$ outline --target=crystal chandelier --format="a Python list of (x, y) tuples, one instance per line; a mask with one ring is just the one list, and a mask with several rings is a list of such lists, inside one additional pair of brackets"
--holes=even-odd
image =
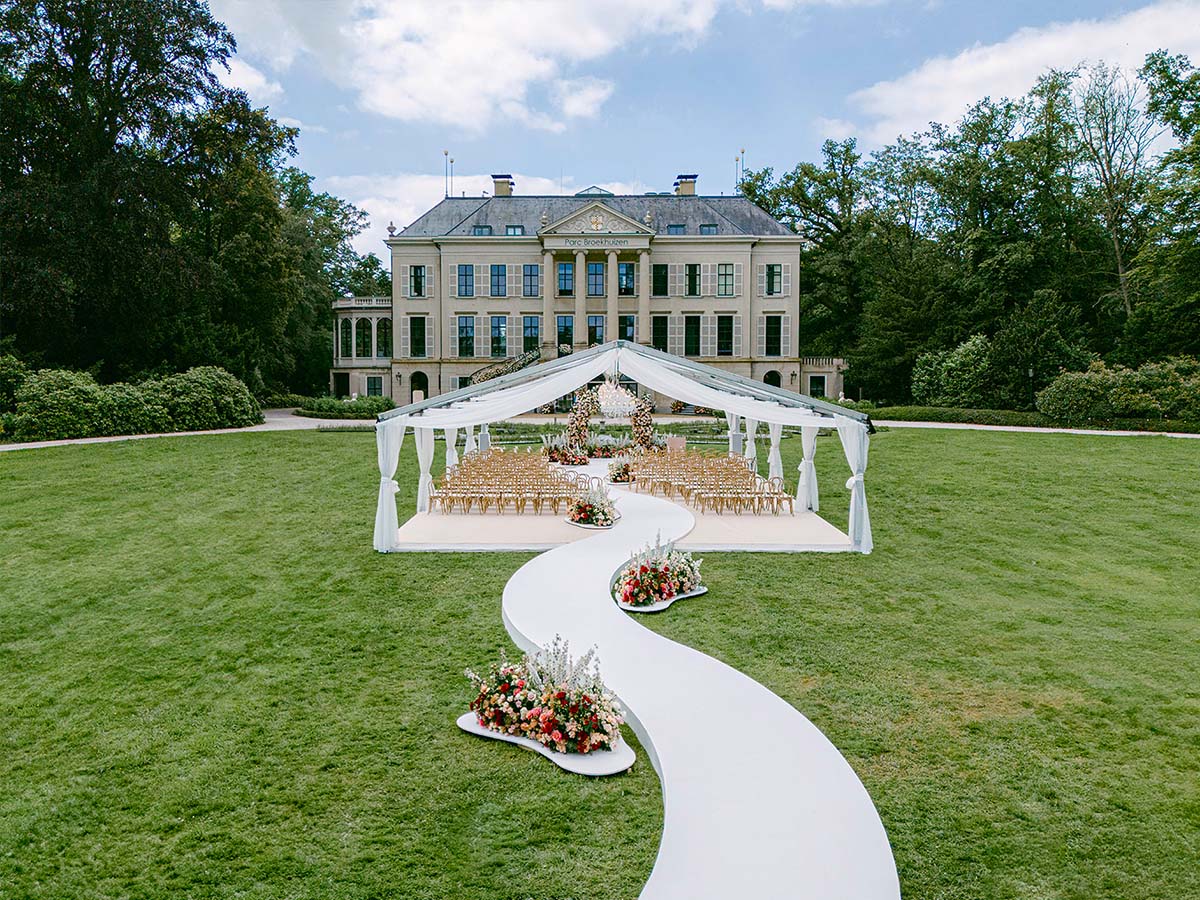
[(603, 416), (610, 418), (629, 418), (637, 408), (637, 400), (631, 393), (616, 383), (614, 379), (608, 377), (599, 387), (597, 393), (600, 409)]

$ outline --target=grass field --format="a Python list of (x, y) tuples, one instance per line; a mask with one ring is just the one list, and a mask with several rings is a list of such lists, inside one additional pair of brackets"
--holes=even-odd
[[(452, 724), (469, 697), (461, 669), (483, 664), (508, 641), (500, 622), (499, 591), (525, 555), (376, 555), (369, 547), (378, 477), (369, 433), (284, 433), (162, 439), (0, 454), (0, 896), (7, 898), (634, 898), (655, 856), (662, 816), (658, 781), (644, 758), (630, 775), (595, 782), (566, 775), (532, 754), (462, 735)], [(703, 565), (711, 594), (640, 622), (736, 665), (800, 708), (830, 736), (862, 777), (889, 829), (906, 898), (1187, 898), (1200, 896), (1200, 561), (1200, 442), (949, 431), (890, 431), (873, 438), (867, 484), (878, 550), (866, 556), (710, 554)], [(847, 468), (835, 439), (821, 439), (817, 453), (824, 514), (844, 528)], [(402, 452), (400, 504), (411, 510), (416, 477), (411, 438)], [(784, 448), (789, 473), (799, 457), (795, 445)]]

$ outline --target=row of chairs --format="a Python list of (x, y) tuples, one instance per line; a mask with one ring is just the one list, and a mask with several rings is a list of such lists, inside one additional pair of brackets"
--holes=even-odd
[(702, 512), (767, 513), (777, 515), (785, 508), (794, 515), (794, 498), (786, 491), (782, 477), (766, 479), (753, 471), (751, 462), (741, 455), (715, 456), (688, 451), (678, 452), (648, 452), (631, 461), (634, 489), (653, 494), (659, 492), (669, 498), (675, 496)]
[(487, 451), (465, 454), (457, 465), (449, 467), (440, 481), (435, 484), (431, 497), (431, 508), (446, 513), (468, 513), (475, 507), (482, 514), (492, 511), (502, 514), (511, 509), (518, 515), (530, 510), (537, 515), (549, 507), (555, 514), (572, 499), (602, 485), (602, 479), (589, 477), (586, 473), (554, 468), (542, 454), (492, 449)]

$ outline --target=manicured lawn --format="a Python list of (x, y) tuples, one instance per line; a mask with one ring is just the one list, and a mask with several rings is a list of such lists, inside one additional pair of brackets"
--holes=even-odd
[[(469, 697), (461, 669), (483, 664), (508, 641), (500, 620), (499, 591), (526, 555), (376, 555), (369, 547), (378, 477), (371, 434), (290, 433), (166, 439), (0, 454), (0, 897), (631, 898), (652, 866), (662, 820), (658, 782), (644, 758), (630, 775), (595, 782), (563, 774), (532, 754), (467, 737), (451, 724)], [(874, 555), (709, 555), (703, 567), (713, 592), (641, 622), (738, 666), (805, 711), (847, 755), (876, 801), (894, 846), (905, 896), (913, 898), (1182, 898), (1200, 896), (1200, 503), (1195, 486), (1200, 444), (1170, 439), (892, 430), (873, 439), (867, 485), (878, 548)], [(835, 439), (821, 439), (816, 459), (828, 518), (844, 528), (847, 468)], [(416, 478), (411, 437), (403, 450), (400, 503), (411, 509)], [(785, 463), (793, 474), (799, 448), (787, 441)]]

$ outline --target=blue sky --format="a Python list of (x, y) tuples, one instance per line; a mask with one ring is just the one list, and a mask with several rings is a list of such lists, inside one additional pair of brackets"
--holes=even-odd
[(736, 152), (745, 147), (747, 166), (787, 169), (818, 154), (822, 140), (855, 135), (867, 151), (933, 121), (952, 122), (980, 96), (1020, 95), (1044, 69), (1097, 58), (1134, 68), (1146, 53), (1161, 46), (1200, 60), (1200, 0), (1054, 2), (937, 0), (477, 0), (212, 0), (213, 13), (230, 26), (239, 42), (239, 55), (222, 80), (246, 89), (254, 102), (301, 129), (298, 164), (317, 178), (318, 185), (358, 204), (372, 216), (358, 247), (379, 251), (388, 221), (404, 226), (443, 196), (443, 149), (455, 158), (455, 193), (490, 190), (490, 172), (513, 172), (519, 193), (571, 193), (594, 182), (618, 191), (669, 190), (675, 173), (698, 172), (703, 193), (731, 192)]

